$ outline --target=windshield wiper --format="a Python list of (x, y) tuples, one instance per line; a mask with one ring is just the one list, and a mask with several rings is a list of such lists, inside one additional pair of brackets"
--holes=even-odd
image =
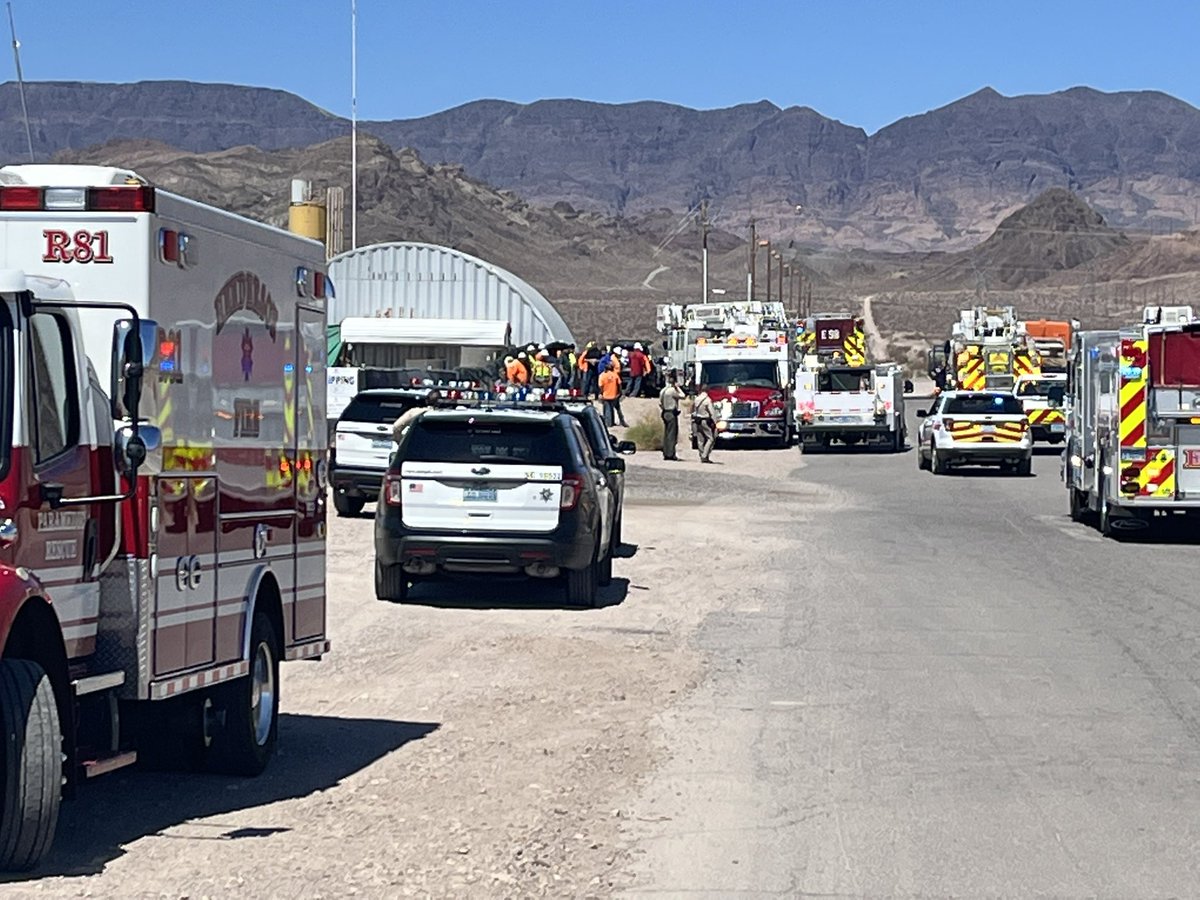
[(481, 454), (476, 458), (481, 462), (488, 462), (501, 463), (506, 462), (524, 464), (529, 460), (509, 455), (495, 454)]

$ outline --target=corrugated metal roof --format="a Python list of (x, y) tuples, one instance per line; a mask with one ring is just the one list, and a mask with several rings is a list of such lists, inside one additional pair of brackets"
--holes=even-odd
[(329, 273), (337, 294), (329, 303), (328, 322), (337, 324), (347, 317), (375, 317), (387, 312), (393, 319), (422, 318), (507, 321), (511, 326), (513, 343), (520, 344), (575, 340), (559, 314), (539, 291), (509, 271), (452, 248), (416, 242), (394, 242), (361, 247), (336, 256), (329, 262)]
[(510, 347), (509, 327), (507, 321), (420, 318), (404, 319), (380, 317), (348, 317), (341, 321), (340, 340), (349, 343), (377, 343), (398, 344), (421, 343), (450, 343), (465, 346), (488, 347)]

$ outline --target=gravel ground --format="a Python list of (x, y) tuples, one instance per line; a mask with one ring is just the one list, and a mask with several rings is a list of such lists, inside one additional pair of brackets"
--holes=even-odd
[[(735, 609), (780, 588), (764, 561), (778, 549), (769, 540), (738, 547), (767, 479), (786, 478), (800, 462), (796, 451), (717, 453), (718, 466), (703, 466), (684, 448), (688, 461), (668, 464), (655, 452), (630, 457), (624, 553), (598, 610), (565, 609), (561, 587), (520, 582), (423, 584), (403, 607), (376, 602), (371, 583), (372, 521), (336, 519), (331, 529), (328, 584), (333, 652), (323, 661), (284, 666), (280, 756), (263, 777), (251, 780), (125, 770), (89, 785), (65, 807), (55, 851), (34, 877), (0, 886), (4, 897), (445, 896), (604, 896), (631, 884), (634, 802), (643, 776), (670, 756), (658, 717), (704, 677), (695, 637), (705, 617), (720, 609)], [(626, 402), (631, 422), (652, 401)], [(796, 488), (796, 496), (819, 503), (817, 488)], [(729, 559), (716, 579), (711, 561), (720, 554)]]

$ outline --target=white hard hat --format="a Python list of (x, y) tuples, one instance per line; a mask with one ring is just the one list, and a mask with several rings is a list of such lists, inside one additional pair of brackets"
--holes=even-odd
[(641, 343), (639, 342), (635, 342), (634, 347), (635, 350), (641, 351), (644, 349)]

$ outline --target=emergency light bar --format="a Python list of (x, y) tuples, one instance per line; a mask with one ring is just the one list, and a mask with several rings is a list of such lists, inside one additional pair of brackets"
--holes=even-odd
[(52, 211), (131, 212), (153, 212), (155, 208), (155, 187), (141, 185), (129, 186), (81, 187), (77, 188), (20, 186), (0, 186), (0, 211)]

